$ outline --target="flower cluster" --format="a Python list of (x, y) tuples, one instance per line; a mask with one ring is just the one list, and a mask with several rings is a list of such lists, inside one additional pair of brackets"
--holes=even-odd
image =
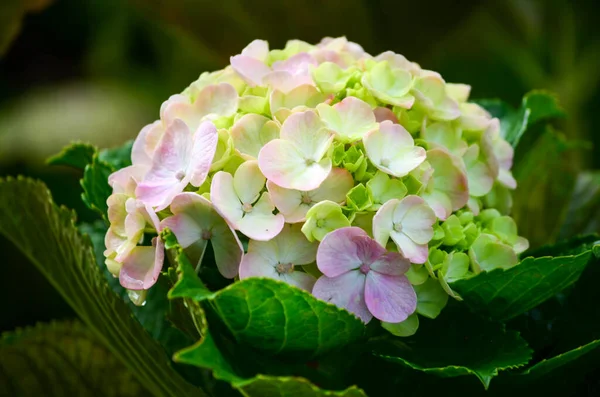
[(293, 39), (281, 50), (270, 50), (266, 41), (254, 40), (222, 70), (203, 74), (181, 94), (170, 97), (160, 108), (160, 119), (142, 129), (132, 148), (132, 166), (117, 171), (108, 179), (114, 194), (108, 199), (110, 228), (106, 236), (106, 265), (126, 289), (144, 292), (156, 282), (164, 262), (164, 246), (157, 234), (168, 227), (193, 263), (200, 266), (210, 243), (217, 268), (224, 278), (270, 277), (294, 285), (350, 311), (367, 323), (374, 317), (386, 323), (399, 323), (418, 310), (419, 294), (431, 288), (444, 288), (451, 297), (459, 298), (448, 285), (453, 281), (483, 271), (516, 265), (518, 254), (527, 248), (527, 241), (517, 235), (515, 222), (506, 214), (510, 209), (510, 189), (517, 187), (511, 172), (513, 149), (501, 136), (499, 121), (475, 103), (468, 102), (470, 86), (446, 83), (440, 75), (389, 51), (372, 57), (358, 45), (343, 38), (327, 38), (315, 46)]

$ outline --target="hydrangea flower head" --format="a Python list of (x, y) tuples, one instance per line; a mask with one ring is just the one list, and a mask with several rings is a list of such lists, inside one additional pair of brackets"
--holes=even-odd
[[(197, 270), (211, 259), (226, 284), (250, 277), (269, 277), (310, 292), (320, 298), (352, 312), (366, 323), (375, 317), (391, 329), (408, 318), (415, 319), (418, 294), (430, 294), (433, 288), (459, 299), (448, 283), (484, 271), (516, 265), (518, 254), (528, 247), (528, 241), (518, 235), (516, 225), (503, 208), (493, 209), (494, 203), (506, 202), (517, 184), (510, 171), (514, 151), (502, 135), (498, 120), (469, 100), (470, 86), (447, 83), (442, 76), (390, 51), (372, 57), (359, 45), (343, 38), (326, 38), (316, 45), (291, 39), (283, 49), (271, 49), (266, 41), (256, 40), (230, 58), (230, 65), (219, 71), (203, 74), (180, 94), (173, 95), (161, 105), (158, 120), (142, 128), (132, 147), (132, 165), (115, 172), (108, 180), (114, 192), (107, 201), (110, 226), (106, 235), (106, 264), (123, 286), (141, 296), (155, 283), (165, 265), (164, 245), (158, 235), (169, 228)], [(429, 315), (437, 314), (447, 299), (446, 295)]]

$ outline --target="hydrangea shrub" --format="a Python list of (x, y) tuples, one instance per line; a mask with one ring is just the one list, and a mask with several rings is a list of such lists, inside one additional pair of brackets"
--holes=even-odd
[(293, 285), (354, 314), (367, 324), (374, 316), (391, 332), (415, 313), (435, 318), (449, 299), (441, 299), (424, 309), (418, 299), (441, 290), (452, 298), (462, 299), (448, 284), (477, 274), (516, 266), (519, 254), (529, 247), (526, 239), (518, 235), (516, 224), (507, 212), (510, 208), (510, 191), (517, 187), (511, 172), (513, 148), (502, 136), (499, 121), (477, 104), (469, 102), (470, 86), (446, 82), (441, 75), (390, 51), (374, 56), (344, 38), (327, 38), (315, 45), (292, 39), (282, 50), (270, 49), (266, 41), (256, 40), (230, 59), (230, 65), (219, 71), (202, 74), (196, 82), (161, 105), (160, 118), (142, 129), (134, 142), (131, 157), (132, 165), (117, 171), (108, 178), (112, 193), (107, 201), (110, 226), (105, 237), (105, 265), (124, 287), (142, 296), (157, 280), (165, 261), (164, 242), (157, 235), (168, 229), (174, 234), (189, 260), (198, 269), (209, 252), (223, 279), (242, 280), (252, 277), (271, 278)]

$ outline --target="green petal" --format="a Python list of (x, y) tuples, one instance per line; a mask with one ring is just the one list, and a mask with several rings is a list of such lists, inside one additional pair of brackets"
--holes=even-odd
[(342, 213), (342, 207), (338, 204), (331, 201), (325, 200), (310, 208), (306, 215), (306, 221), (301, 230), (310, 242), (316, 240), (320, 241), (330, 232), (337, 229), (350, 226), (350, 222), (346, 216)]
[(403, 337), (407, 337), (415, 334), (419, 326), (419, 319), (417, 314), (413, 312), (405, 321), (398, 323), (389, 323), (383, 322), (381, 323), (382, 327), (392, 334), (396, 336)]

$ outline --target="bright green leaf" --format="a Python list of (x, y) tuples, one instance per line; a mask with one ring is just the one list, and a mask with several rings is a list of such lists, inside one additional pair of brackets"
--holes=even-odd
[(587, 265), (592, 255), (591, 249), (578, 255), (555, 257), (528, 257), (515, 266), (506, 270), (498, 269), (488, 272), (483, 272), (474, 277), (467, 279), (458, 280), (450, 284), (450, 287), (460, 295), (471, 309), (501, 321), (510, 319), (536, 306), (551, 297), (576, 281)]

